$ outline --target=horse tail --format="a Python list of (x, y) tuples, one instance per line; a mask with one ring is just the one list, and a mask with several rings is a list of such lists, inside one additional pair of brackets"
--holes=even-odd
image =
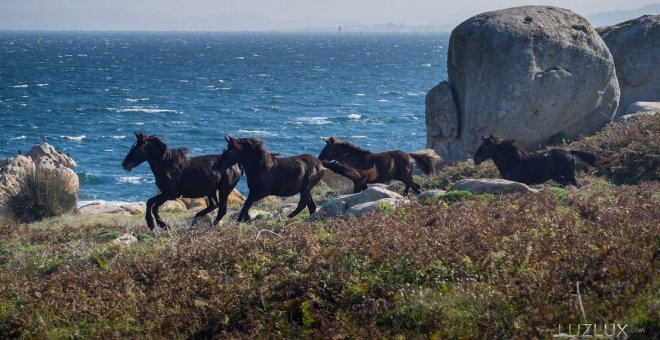
[(409, 154), (415, 161), (420, 170), (426, 175), (435, 175), (435, 164), (441, 160), (440, 156), (438, 156), (432, 149), (427, 149), (419, 152), (409, 153)]
[(353, 168), (349, 166), (344, 163), (334, 160), (330, 161), (325, 160), (321, 160), (323, 166), (340, 175), (348, 178), (353, 181), (357, 181), (361, 180), (361, 175)]
[(573, 151), (568, 151), (572, 154), (576, 156), (589, 165), (594, 165), (598, 159), (599, 158), (595, 155), (587, 152), (581, 151), (571, 150)]

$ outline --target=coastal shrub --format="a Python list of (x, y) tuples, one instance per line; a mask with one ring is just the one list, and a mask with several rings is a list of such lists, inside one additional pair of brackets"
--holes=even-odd
[(462, 180), (472, 178), (499, 178), (499, 172), (492, 161), (485, 162), (479, 165), (475, 165), (473, 161), (467, 160), (468, 161), (463, 161), (444, 167), (437, 172), (437, 176), (430, 178), (421, 178), (420, 183), (424, 189), (438, 189), (447, 190), (455, 183)]
[[(636, 184), (641, 182), (660, 179), (660, 115), (656, 114), (622, 121), (608, 125), (595, 135), (585, 137), (570, 145), (571, 149), (588, 151), (597, 155), (600, 159), (595, 168), (594, 175), (606, 177), (617, 184)], [(578, 167), (585, 169), (584, 165)]]
[(61, 215), (72, 211), (76, 208), (77, 198), (76, 193), (70, 191), (69, 187), (68, 180), (54, 170), (42, 169), (43, 170), (25, 172), (17, 177), (17, 190), (7, 193), (5, 199), (6, 205), (11, 215), (19, 221), (28, 222), (37, 221), (46, 218)]
[(460, 190), (452, 190), (437, 196), (437, 199), (440, 200), (449, 202), (453, 202), (461, 200), (467, 198), (471, 197), (473, 195), (471, 192)]

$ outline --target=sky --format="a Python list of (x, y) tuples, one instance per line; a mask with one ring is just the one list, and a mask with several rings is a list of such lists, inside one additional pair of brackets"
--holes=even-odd
[(59, 30), (213, 30), (235, 31), (291, 30), (315, 27), (336, 27), (340, 25), (374, 25), (391, 23), (411, 25), (436, 26), (453, 26), (478, 13), (498, 9), (523, 5), (548, 5), (566, 8), (585, 16), (595, 13), (639, 8), (659, 2), (658, 0), (550, 0), (543, 1), (487, 0), (331, 0), (164, 0), (0, 0), (0, 29)]

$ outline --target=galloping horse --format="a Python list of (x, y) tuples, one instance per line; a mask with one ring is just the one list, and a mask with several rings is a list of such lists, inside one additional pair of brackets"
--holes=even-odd
[(504, 179), (530, 184), (540, 184), (552, 179), (564, 186), (570, 184), (580, 187), (575, 177), (575, 165), (573, 159), (573, 154), (589, 165), (593, 165), (597, 160), (596, 155), (581, 151), (556, 149), (535, 153), (530, 153), (516, 144), (514, 139), (504, 139), (492, 135), (488, 137), (482, 137), (483, 141), (473, 158), (475, 164), (479, 164), (487, 159), (492, 158), (500, 173)]
[(159, 207), (165, 202), (179, 197), (192, 198), (208, 197), (208, 206), (194, 216), (191, 227), (195, 226), (198, 220), (217, 207), (219, 212), (213, 222), (215, 226), (226, 213), (227, 209), (227, 198), (240, 179), (241, 169), (237, 166), (229, 167), (220, 172), (212, 169), (214, 162), (221, 155), (207, 155), (190, 158), (186, 156), (188, 149), (183, 148), (171, 149), (156, 136), (146, 136), (140, 132), (136, 132), (136, 141), (122, 163), (123, 170), (129, 171), (147, 160), (155, 177), (156, 185), (162, 192), (146, 201), (146, 220), (148, 228), (153, 230), (154, 226), (153, 217), (155, 217), (158, 226), (164, 229), (168, 228), (167, 224), (162, 221), (158, 213)]
[(354, 182), (354, 192), (357, 193), (367, 188), (367, 183), (380, 183), (392, 180), (397, 180), (402, 181), (405, 185), (404, 195), (408, 193), (411, 187), (415, 193), (420, 193), (420, 186), (412, 180), (413, 158), (419, 167), (425, 175), (430, 175), (434, 173), (434, 168), (433, 164), (437, 157), (421, 153), (408, 153), (398, 150), (394, 150), (377, 153), (373, 153), (368, 150), (363, 149), (352, 143), (339, 140), (331, 137), (325, 139), (326, 145), (319, 155), (319, 159), (327, 161), (335, 160), (354, 169), (360, 175), (356, 178), (348, 177)]
[(238, 163), (244, 168), (247, 178), (249, 193), (238, 217), (238, 222), (249, 220), (249, 210), (254, 203), (270, 195), (285, 196), (290, 196), (300, 193), (300, 200), (295, 210), (288, 215), (289, 219), (295, 216), (307, 207), (311, 216), (316, 210), (316, 205), (311, 195), (311, 190), (321, 179), (325, 170), (320, 160), (313, 156), (306, 154), (285, 158), (279, 158), (274, 154), (269, 153), (264, 147), (262, 141), (254, 138), (243, 138), (237, 139), (230, 137), (225, 137), (228, 144), (227, 149), (216, 162), (213, 168), (221, 171)]

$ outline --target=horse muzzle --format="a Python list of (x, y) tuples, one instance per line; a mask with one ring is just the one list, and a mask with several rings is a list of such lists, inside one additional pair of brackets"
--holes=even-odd
[(122, 167), (125, 171), (129, 171), (130, 172), (132, 170), (133, 166), (132, 166), (126, 162), (124, 162), (126, 161), (122, 162)]

